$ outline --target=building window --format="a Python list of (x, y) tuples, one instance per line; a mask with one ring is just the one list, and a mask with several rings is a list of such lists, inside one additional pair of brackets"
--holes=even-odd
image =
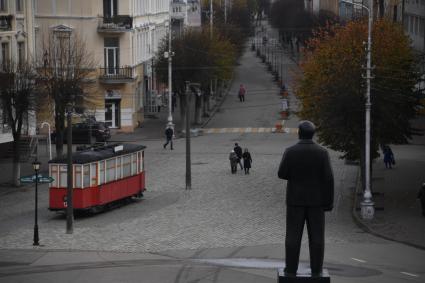
[(23, 42), (19, 42), (17, 43), (18, 51), (18, 64), (20, 65), (24, 64), (25, 60), (25, 43)]
[(1, 59), (0, 57), (3, 66), (5, 66), (10, 59), (10, 55), (9, 44), (8, 42), (5, 42), (1, 43)]
[(7, 0), (0, 0), (0, 12), (7, 12)]
[(16, 12), (18, 13), (22, 13), (23, 11), (23, 1), (21, 0), (16, 0)]
[(104, 65), (106, 70), (106, 74), (111, 75), (118, 74), (119, 62), (119, 38), (114, 37), (112, 38), (104, 38)]

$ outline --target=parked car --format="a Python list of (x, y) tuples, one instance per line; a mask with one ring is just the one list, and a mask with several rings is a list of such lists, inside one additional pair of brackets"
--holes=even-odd
[[(100, 122), (91, 120), (84, 121), (86, 122), (77, 123), (72, 125), (72, 144), (91, 144), (95, 142), (103, 142), (107, 141), (111, 138), (110, 131), (108, 127), (104, 122)], [(64, 143), (68, 142), (67, 141), (67, 132), (68, 128), (66, 126), (64, 134)], [(51, 136), (52, 143), (56, 141), (56, 132), (54, 131)], [(89, 134), (91, 130), (91, 135)]]

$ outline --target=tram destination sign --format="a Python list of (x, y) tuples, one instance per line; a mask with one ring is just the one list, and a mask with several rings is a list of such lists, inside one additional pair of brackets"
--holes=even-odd
[(44, 176), (40, 174), (38, 176), (36, 175), (26, 176), (20, 177), (20, 182), (23, 183), (34, 183), (36, 180), (37, 178), (38, 183), (50, 183), (54, 181), (54, 178), (48, 176)]

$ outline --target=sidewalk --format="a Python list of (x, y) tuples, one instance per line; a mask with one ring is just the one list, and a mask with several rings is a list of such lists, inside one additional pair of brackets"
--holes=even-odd
[[(415, 136), (408, 145), (398, 145), (391, 146), (394, 153), (397, 164), (392, 170), (385, 168), (382, 157), (377, 159), (373, 164), (372, 177), (372, 191), (379, 194), (374, 199), (376, 208), (374, 220), (370, 221), (361, 220), (360, 210), (357, 210), (362, 199), (362, 195), (357, 194), (357, 198), (353, 210), (353, 215), (355, 222), (368, 232), (380, 237), (423, 249), (425, 249), (425, 219), (421, 213), (420, 201), (416, 198), (421, 185), (425, 180), (425, 136)], [(425, 117), (421, 117), (413, 121), (413, 127), (420, 129), (425, 130)], [(295, 52), (290, 52), (289, 47), (285, 45), (286, 53), (296, 64), (299, 60), (299, 55)], [(269, 32), (273, 33), (273, 28), (266, 23)], [(361, 191), (360, 182), (357, 187), (357, 193)], [(277, 36), (273, 34), (270, 37)]]
[[(417, 199), (417, 194), (422, 184), (425, 180), (425, 136), (415, 136), (409, 145), (397, 145), (391, 146), (395, 156), (396, 164), (393, 169), (386, 169), (381, 157), (373, 164), (372, 183), (372, 191), (380, 194), (373, 197), (377, 208), (374, 219), (370, 221), (361, 219), (360, 211), (353, 210), (353, 215), (357, 223), (361, 225), (366, 231), (383, 238), (392, 240), (420, 248), (425, 250), (425, 217), (422, 216), (420, 203)], [(421, 117), (414, 121), (414, 125), (419, 128), (425, 130), (425, 117)], [(358, 199), (357, 203), (362, 200), (362, 195), (357, 195)], [(357, 186), (358, 193), (361, 189), (360, 186)]]

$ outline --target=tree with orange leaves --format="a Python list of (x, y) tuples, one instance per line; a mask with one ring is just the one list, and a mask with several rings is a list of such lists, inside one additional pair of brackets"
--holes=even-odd
[[(344, 26), (335, 26), (317, 31), (314, 36), (308, 43), (305, 53), (305, 59), (301, 66), (303, 72), (297, 83), (296, 92), (302, 106), (299, 114), (301, 118), (311, 120), (318, 125), (318, 138), (321, 143), (343, 153), (342, 158), (353, 160), (363, 160), (365, 144), (365, 104), (366, 86), (364, 77), (366, 61), (366, 52), (364, 43), (367, 39), (367, 21), (353, 21)], [(371, 131), (372, 135), (371, 146), (371, 154), (374, 159), (378, 156), (379, 144), (402, 144), (407, 142), (411, 135), (418, 132), (410, 126), (410, 120), (415, 117), (418, 100), (418, 94), (415, 86), (420, 79), (419, 69), (409, 40), (399, 25), (383, 19), (374, 22), (372, 34), (372, 52), (373, 78), (371, 82)]]

